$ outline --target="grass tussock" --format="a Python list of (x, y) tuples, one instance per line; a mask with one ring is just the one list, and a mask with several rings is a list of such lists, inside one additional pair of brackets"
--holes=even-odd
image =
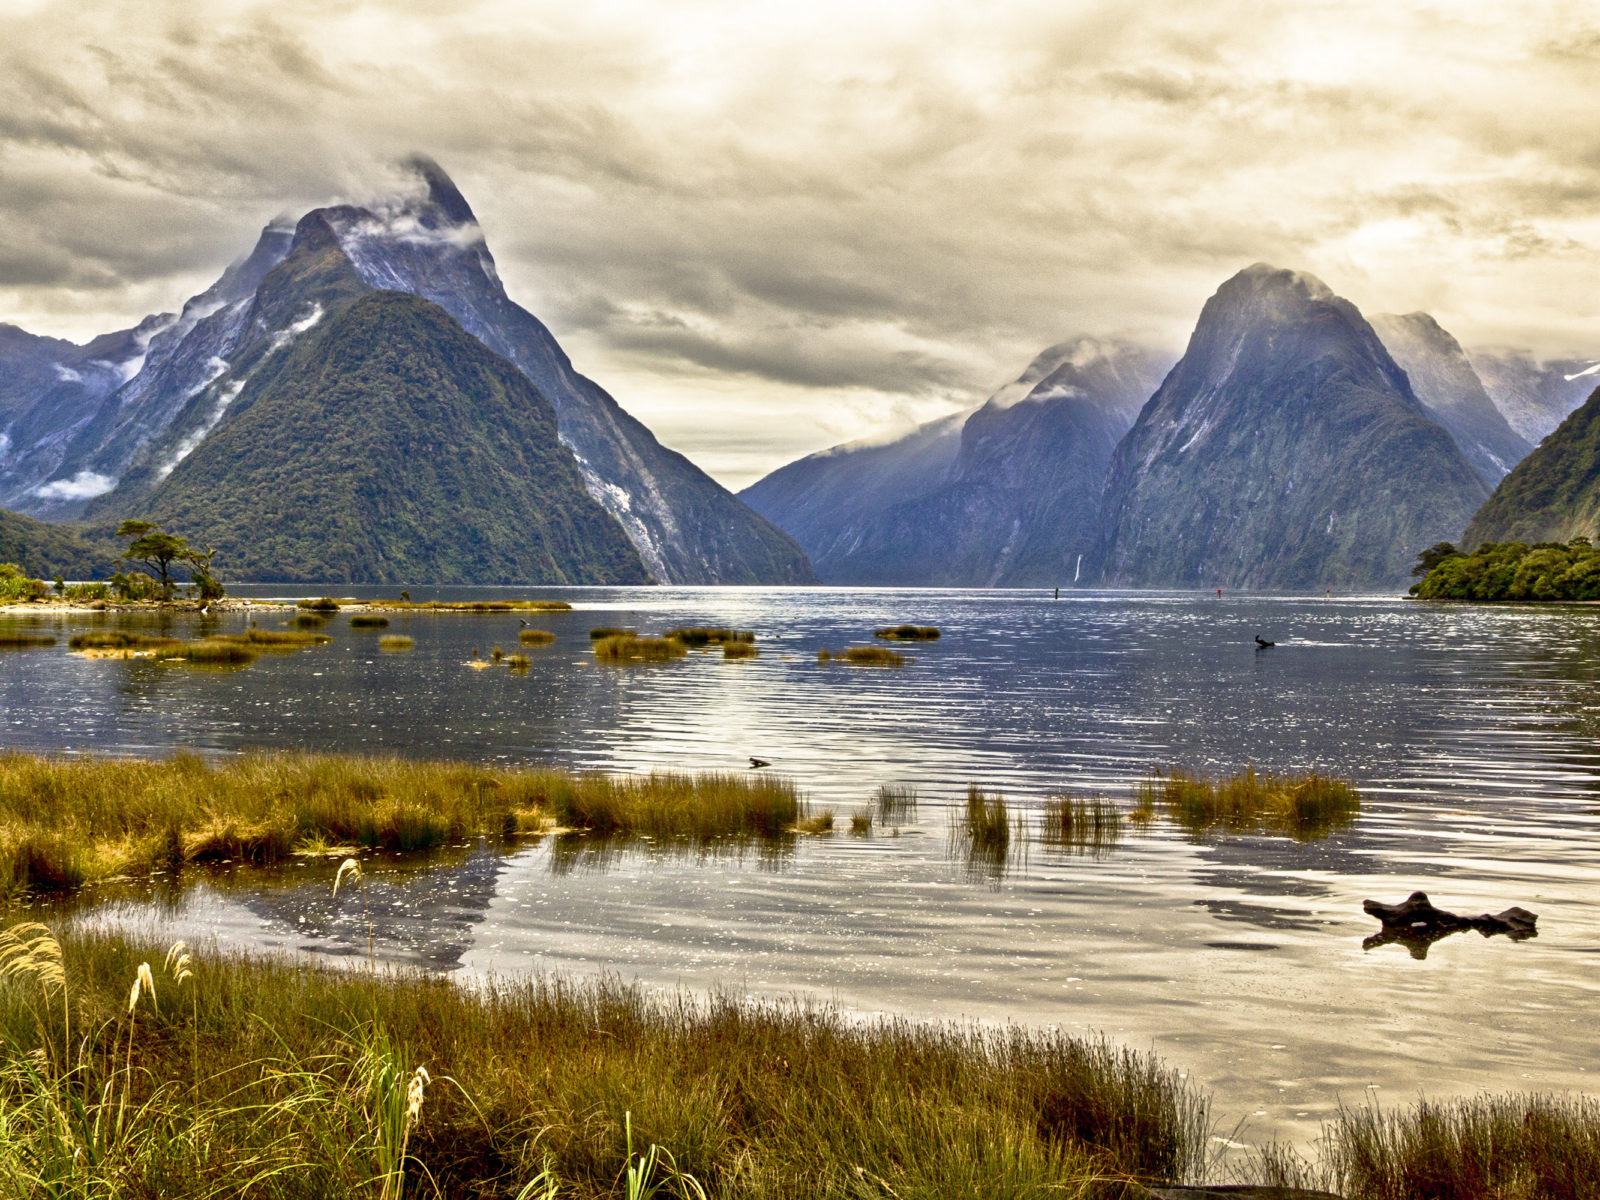
[(668, 631), (663, 636), (676, 639), (691, 647), (698, 648), (713, 644), (752, 643), (756, 640), (754, 631), (719, 627), (685, 627)]
[(414, 647), (414, 639), (406, 635), (385, 635), (379, 638), (379, 651), (391, 653), (409, 651)]
[(527, 655), (520, 653), (514, 653), (506, 658), (506, 664), (509, 670), (519, 673), (526, 672), (531, 668), (531, 660)]
[(0, 1035), (13, 1050), (0, 1065), (0, 1186), (16, 1195), (323, 1198), (501, 1197), (543, 1200), (836, 1197), (1085, 1197), (1118, 1180), (1173, 1183), (1197, 1169), (1206, 1136), (1204, 1101), (1154, 1057), (1051, 1031), (849, 1021), (833, 1009), (728, 998), (651, 997), (636, 987), (540, 978), (469, 991), (441, 978), (324, 970), (76, 934), (62, 943), (38, 925), (14, 939), (24, 965), (0, 989)]
[(260, 651), (249, 643), (221, 638), (179, 643), (172, 651), (164, 652), (162, 657), (177, 659), (190, 664), (216, 666), (245, 666), (257, 661)]
[(57, 890), (116, 876), (223, 859), (267, 865), (284, 860), (301, 844), (350, 845), (393, 851), (428, 850), (474, 837), (533, 831), (555, 824), (609, 835), (704, 838), (777, 835), (805, 816), (794, 783), (770, 775), (672, 774), (618, 777), (543, 769), (487, 769), (463, 764), (285, 753), (249, 754), (213, 765), (187, 754), (160, 761), (129, 759), (59, 759), (19, 753), (0, 755), (0, 891)]
[(1114, 849), (1121, 839), (1123, 830), (1123, 818), (1119, 808), (1101, 796), (1082, 798), (1064, 794), (1046, 799), (1041, 813), (1040, 826), (1041, 841), (1049, 847), (1082, 855), (1098, 856)]
[(1283, 775), (1259, 774), (1251, 766), (1239, 774), (1219, 779), (1178, 770), (1152, 775), (1139, 786), (1132, 819), (1145, 824), (1159, 812), (1198, 838), (1217, 832), (1276, 834), (1306, 841), (1324, 837), (1353, 823), (1360, 811), (1360, 794), (1351, 782), (1314, 773)]
[(593, 651), (597, 660), (608, 663), (662, 662), (686, 656), (687, 648), (683, 643), (671, 638), (620, 635), (601, 638), (593, 642)]
[(1373, 1108), (1343, 1109), (1325, 1134), (1325, 1175), (1351, 1200), (1587, 1200), (1595, 1195), (1600, 1173), (1600, 1103), (1593, 1099), (1533, 1094), (1487, 1095), (1445, 1103), (1421, 1101), (1405, 1110), (1385, 1114)]
[(753, 644), (745, 641), (726, 641), (721, 644), (724, 659), (752, 659), (760, 656), (760, 649)]
[(376, 629), (387, 628), (390, 624), (389, 617), (378, 614), (357, 614), (351, 616), (349, 623), (350, 629)]
[(119, 630), (97, 630), (77, 634), (69, 639), (69, 649), (83, 651), (120, 651), (134, 653), (152, 653), (172, 650), (181, 644), (179, 639), (168, 637), (160, 637)]
[(819, 650), (817, 656), (819, 663), (841, 662), (853, 665), (899, 667), (904, 665), (909, 661), (908, 657), (885, 647), (875, 646), (852, 646), (840, 651)]
[(556, 612), (571, 611), (572, 606), (569, 602), (553, 600), (444, 602), (440, 601), (414, 602), (402, 599), (381, 601), (384, 608), (406, 611), (441, 613), (475, 613)]
[(518, 639), (520, 644), (526, 646), (545, 646), (555, 643), (556, 635), (552, 632), (531, 628), (526, 628), (519, 632)]
[(333, 641), (331, 636), (310, 630), (299, 629), (275, 631), (253, 628), (237, 634), (212, 635), (207, 641), (229, 642), (261, 649), (294, 649), (327, 644)]
[(913, 785), (881, 785), (877, 791), (875, 799), (878, 820), (885, 825), (898, 825), (909, 821), (916, 813), (919, 795)]
[(808, 816), (795, 784), (786, 778), (763, 773), (704, 773), (696, 775), (654, 772), (643, 776), (574, 776), (572, 786), (550, 788), (544, 801), (550, 814), (560, 825), (608, 836), (646, 836), (661, 840), (704, 841), (725, 837), (778, 838)]
[(297, 602), (296, 608), (315, 614), (326, 614), (337, 613), (340, 608), (340, 602), (334, 598), (325, 596), (320, 598), (310, 599), (303, 599)]
[(57, 638), (51, 635), (12, 630), (0, 630), (0, 649), (17, 649), (40, 648), (54, 646), (57, 642)]
[(874, 820), (874, 813), (871, 808), (865, 807), (853, 813), (850, 818), (850, 831), (852, 835), (862, 837), (870, 836), (873, 830)]
[(819, 811), (805, 815), (796, 820), (794, 824), (795, 831), (801, 833), (815, 835), (831, 833), (835, 825), (835, 812), (831, 809), (824, 809)]
[(941, 631), (935, 627), (919, 626), (907, 624), (876, 629), (873, 636), (881, 639), (922, 641), (937, 640), (941, 635)]
[(624, 628), (602, 626), (589, 629), (589, 635), (591, 642), (615, 637), (632, 637), (637, 636), (637, 630), (630, 628)]

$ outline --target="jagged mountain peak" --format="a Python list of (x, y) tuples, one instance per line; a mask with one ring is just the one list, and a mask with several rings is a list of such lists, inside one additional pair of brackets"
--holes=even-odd
[(451, 178), (431, 157), (416, 152), (402, 160), (402, 169), (408, 172), (426, 186), (426, 209), (443, 215), (451, 225), (477, 225), (477, 219), (470, 206)]

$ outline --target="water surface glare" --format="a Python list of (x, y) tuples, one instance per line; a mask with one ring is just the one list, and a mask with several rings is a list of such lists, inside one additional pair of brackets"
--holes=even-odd
[[(361, 632), (334, 618), (334, 643), (227, 673), (70, 654), (66, 635), (123, 618), (0, 619), (60, 630), (58, 647), (0, 654), (0, 718), (9, 748), (117, 754), (294, 747), (618, 770), (743, 768), (758, 755), (841, 817), (833, 836), (712, 853), (527, 843), (508, 852), (467, 846), (423, 869), (377, 863), (369, 898), (381, 957), (472, 977), (540, 969), (618, 973), (652, 986), (822, 997), (857, 1012), (1050, 1024), (1154, 1049), (1213, 1092), (1225, 1132), (1244, 1119), (1246, 1142), (1279, 1135), (1307, 1143), (1335, 1105), (1506, 1089), (1590, 1089), (1600, 918), (1593, 903), (1600, 810), (1600, 609), (1433, 606), (1380, 598), (1323, 600), (1150, 594), (922, 590), (562, 589), (577, 611), (525, 616), (558, 636), (524, 674), (469, 668), (473, 650), (517, 649), (517, 614), (395, 617), (388, 631)], [(1317, 769), (1355, 779), (1367, 801), (1355, 826), (1314, 844), (1252, 835), (1196, 841), (1165, 822), (1129, 830), (1108, 853), (1084, 856), (1020, 837), (1002, 868), (966, 859), (950, 839), (952, 816), (970, 782), (1001, 791), (1029, 826), (1052, 792), (1103, 793), (1126, 807), (1129, 789), (1154, 764), (1224, 772), (1250, 763), (1267, 770)], [(172, 897), (104, 903), (86, 919), (237, 946), (347, 959), (366, 955), (365, 921), (315, 865), (266, 887), (210, 878)], [(1416, 888), (1452, 910), (1477, 914), (1519, 904), (1540, 914), (1537, 939), (1455, 935), (1417, 959), (1397, 944), (1365, 950), (1364, 897), (1397, 901)], [(659, 666), (597, 666), (586, 631), (597, 624), (651, 631), (707, 623), (755, 629), (761, 658), (727, 662), (715, 651)], [(817, 664), (815, 650), (870, 642), (873, 627), (903, 622), (940, 626), (940, 641), (899, 646), (915, 660), (901, 670)], [(920, 803), (902, 824), (851, 837), (847, 820), (883, 784), (914, 784)], [(181, 635), (241, 628), (245, 616), (173, 621)], [(414, 636), (410, 653), (379, 653), (378, 632)], [(541, 594), (480, 589), (438, 593), (445, 599)]]

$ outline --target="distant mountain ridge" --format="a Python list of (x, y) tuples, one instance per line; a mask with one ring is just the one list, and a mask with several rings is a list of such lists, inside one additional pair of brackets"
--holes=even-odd
[(1355, 307), (1309, 275), (1257, 264), (1229, 279), (1205, 305), (1186, 351), (1114, 454), (1102, 507), (1102, 579), (1123, 586), (1194, 585), (1291, 591), (1388, 586), (1404, 580), (1419, 550), (1460, 528), (1488, 491), (1448, 432), (1433, 420), (1378, 337)]
[[(577, 373), (543, 324), (507, 298), (472, 211), (445, 173), (427, 159), (410, 161), (413, 189), (371, 207), (336, 206), (312, 212), (351, 269), (342, 286), (404, 291), (435, 303), (482, 343), (520, 369), (556, 410), (562, 441), (570, 448), (589, 494), (621, 524), (654, 579), (680, 583), (811, 583), (816, 579), (799, 547), (676, 452), (665, 449), (597, 385)], [(139, 355), (127, 362), (117, 385), (83, 398), (71, 412), (40, 397), (34, 405), (55, 415), (45, 434), (0, 450), (0, 501), (52, 518), (106, 518), (132, 509), (230, 419), (230, 410), (260, 364), (311, 333), (329, 311), (325, 299), (269, 283), (306, 223), (293, 227), (277, 221), (265, 228), (254, 250), (176, 315), (151, 319)]]
[(794, 533), (826, 582), (956, 586), (1052, 586), (1072, 582), (1073, 563), (1095, 549), (1099, 497), (1110, 455), (1166, 365), (1161, 354), (1111, 340), (1082, 339), (1050, 348), (978, 409), (930, 423), (891, 443), (846, 445), (790, 464), (740, 493), (755, 509)]
[(1489, 394), (1514, 430), (1531, 445), (1536, 445), (1556, 429), (1568, 415), (1581, 406), (1600, 381), (1600, 359), (1540, 359), (1525, 350), (1485, 349), (1471, 351), (1471, 362)]
[(1564, 542), (1581, 535), (1600, 544), (1600, 387), (1529, 454), (1501, 483), (1472, 518), (1460, 540), (1463, 550), (1474, 551), (1482, 542)]

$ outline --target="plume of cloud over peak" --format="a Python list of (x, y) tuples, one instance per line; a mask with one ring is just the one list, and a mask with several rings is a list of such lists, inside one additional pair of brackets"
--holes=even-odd
[(400, 186), (395, 164), (414, 151), (436, 158), (471, 202), (511, 295), (547, 320), (583, 369), (672, 443), (734, 486), (820, 445), (975, 405), (1049, 345), (1082, 335), (1131, 337), (1176, 350), (1205, 299), (1227, 275), (1259, 259), (1307, 270), (1370, 311), (1430, 311), (1465, 344), (1511, 344), (1574, 357), (1596, 352), (1600, 237), (1600, 21), (1590, 6), (1553, 0), (1489, 4), (1200, 0), (1133, 9), (1119, 3), (918, 4), (600, 3), (568, 9), (495, 0), (461, 6), (305, 0), (125, 3), (0, 6), (0, 320), (79, 340), (177, 306), (243, 253), (266, 220), (337, 200), (371, 201)]

